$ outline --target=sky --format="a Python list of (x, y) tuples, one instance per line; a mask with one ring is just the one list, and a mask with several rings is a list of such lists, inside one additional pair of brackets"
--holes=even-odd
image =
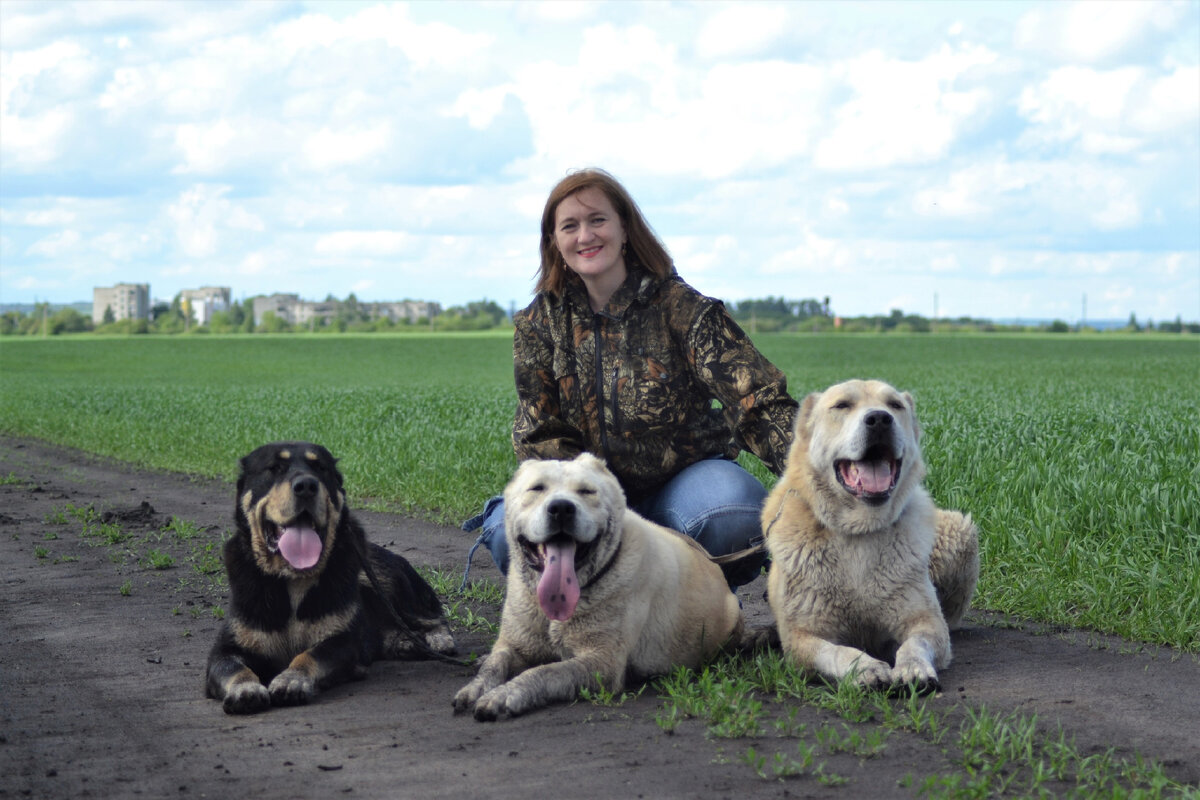
[(907, 313), (939, 318), (1200, 320), (1200, 2), (766, 2), (245, 2), (0, 0), (0, 303), (91, 301), (93, 287), (148, 282), (152, 298), (169, 300), (183, 289), (228, 285), (235, 299), (286, 291), (306, 299), (431, 300), (447, 307), (485, 299), (518, 309), (532, 299), (541, 212), (550, 188), (571, 170), (598, 165), (627, 186), (685, 279), (703, 293), (731, 302), (753, 298), (825, 298), (840, 316)]

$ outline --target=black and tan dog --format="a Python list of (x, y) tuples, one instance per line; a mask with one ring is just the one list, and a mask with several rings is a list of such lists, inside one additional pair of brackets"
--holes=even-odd
[(346, 506), (342, 476), (331, 453), (322, 446), (297, 441), (263, 445), (241, 459), (237, 486), (236, 533), (225, 545), (224, 557), (230, 585), (230, 610), (207, 663), (207, 696), (221, 700), (227, 713), (252, 713), (273, 705), (293, 705), (307, 703), (319, 689), (365, 676), (368, 665), (377, 658), (396, 659), (432, 657), (453, 652), (455, 646), (437, 595), (404, 558), (366, 540), (365, 532)]

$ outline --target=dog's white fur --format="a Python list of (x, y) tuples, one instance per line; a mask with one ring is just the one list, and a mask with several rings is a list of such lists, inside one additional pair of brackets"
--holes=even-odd
[(973, 594), (978, 574), (978, 532), (968, 515), (937, 509), (921, 484), (925, 471), (919, 444), (920, 430), (912, 397), (883, 382), (854, 380), (807, 396), (797, 417), (787, 469), (767, 499), (762, 518), (772, 562), (768, 580), (768, 597), (785, 651), (798, 665), (834, 680), (850, 677), (867, 686), (914, 684), (924, 689), (938, 686), (937, 672), (951, 661), (949, 626), (958, 626)]
[[(695, 668), (741, 635), (742, 618), (737, 600), (702, 547), (689, 538), (648, 521), (628, 509), (619, 483), (598, 458), (586, 453), (571, 461), (525, 461), (505, 489), (505, 519), (510, 555), (506, 595), (498, 639), (475, 678), (455, 695), (454, 705), (457, 711), (473, 710), (476, 719), (491, 720), (504, 715), (518, 715), (551, 703), (575, 699), (581, 689), (621, 691), (627, 681), (665, 673), (678, 664)], [(547, 540), (575, 539), (575, 572), (579, 586), (578, 602), (565, 619), (552, 620), (539, 602), (538, 587), (548, 560)]]

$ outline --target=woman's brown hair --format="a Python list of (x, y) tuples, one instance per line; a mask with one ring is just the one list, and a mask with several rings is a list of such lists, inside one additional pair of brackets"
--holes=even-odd
[(630, 194), (612, 175), (598, 168), (589, 168), (571, 172), (553, 188), (548, 198), (542, 215), (540, 248), (541, 260), (535, 290), (557, 296), (562, 294), (568, 269), (555, 243), (555, 219), (558, 206), (565, 199), (587, 189), (597, 188), (606, 195), (616, 211), (627, 236), (626, 253), (628, 260), (638, 264), (660, 278), (668, 278), (674, 270), (670, 256), (647, 222)]

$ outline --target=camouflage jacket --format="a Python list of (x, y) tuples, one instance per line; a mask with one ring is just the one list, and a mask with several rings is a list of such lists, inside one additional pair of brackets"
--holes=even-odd
[(664, 281), (631, 264), (627, 278), (601, 313), (592, 312), (581, 280), (570, 274), (562, 297), (539, 294), (529, 306), (515, 316), (514, 363), (518, 403), (512, 436), (517, 458), (567, 459), (587, 450), (605, 459), (634, 504), (690, 464), (711, 456), (736, 457), (742, 448), (756, 454), (776, 475), (784, 469), (797, 404), (787, 393), (785, 376), (756, 350), (719, 301), (702, 296), (675, 274)]

